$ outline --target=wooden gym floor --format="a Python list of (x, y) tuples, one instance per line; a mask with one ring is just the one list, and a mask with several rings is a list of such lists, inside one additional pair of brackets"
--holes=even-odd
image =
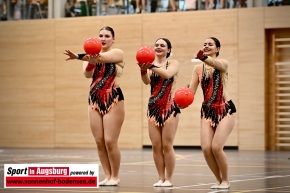
[[(0, 193), (88, 193), (99, 192), (106, 193), (110, 192), (127, 193), (185, 193), (189, 192), (198, 193), (215, 193), (219, 192), (242, 193), (246, 192), (269, 193), (290, 193), (290, 151), (246, 151), (231, 149), (224, 150), (228, 156), (230, 180), (231, 186), (229, 190), (211, 190), (210, 186), (214, 184), (215, 180), (206, 163), (200, 149), (183, 149), (175, 148), (176, 158), (176, 166), (173, 178), (174, 187), (168, 188), (155, 188), (151, 185), (159, 180), (157, 175), (152, 156), (152, 152), (150, 148), (145, 148), (141, 150), (121, 150), (122, 159), (120, 171), (120, 176), (121, 182), (118, 187), (108, 187), (73, 189), (53, 188), (49, 189), (31, 188), (4, 189), (4, 164), (29, 164), (36, 163), (67, 164), (83, 164), (87, 163), (94, 164), (100, 163), (95, 149), (0, 149)], [(100, 166), (100, 180), (104, 177), (102, 170)]]

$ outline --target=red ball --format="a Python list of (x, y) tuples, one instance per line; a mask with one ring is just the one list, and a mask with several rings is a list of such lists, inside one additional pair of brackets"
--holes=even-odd
[(136, 60), (137, 60), (139, 64), (144, 64), (153, 63), (155, 58), (155, 54), (154, 50), (151, 47), (145, 46), (142, 47), (137, 50), (136, 56)]
[(182, 108), (188, 107), (194, 100), (194, 94), (192, 90), (188, 88), (180, 88), (175, 92), (174, 97), (174, 99), (177, 105)]
[(93, 37), (86, 39), (83, 46), (84, 46), (84, 50), (87, 54), (94, 55), (99, 54), (102, 48), (102, 44), (100, 40), (97, 38), (91, 38)]

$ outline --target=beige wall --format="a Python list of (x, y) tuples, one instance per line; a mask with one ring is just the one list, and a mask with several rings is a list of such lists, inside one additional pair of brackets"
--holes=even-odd
[[(150, 144), (146, 124), (146, 105), (149, 94), (149, 88), (141, 83), (140, 74), (135, 59), (136, 50), (143, 45), (153, 46), (155, 40), (160, 37), (165, 37), (170, 39), (173, 45), (173, 57), (181, 63), (177, 87), (185, 86), (189, 83), (194, 63), (190, 62), (197, 50), (202, 47), (204, 39), (209, 36), (214, 36), (220, 39), (222, 45), (220, 57), (230, 60), (229, 77), (229, 92), (238, 110), (236, 125), (227, 143), (228, 146), (237, 146), (241, 149), (265, 149), (265, 101), (264, 97), (265, 77), (265, 29), (278, 28), (290, 28), (290, 6), (275, 7), (186, 12), (145, 14), (139, 15), (106, 16), (44, 20), (0, 22), (0, 86), (1, 92), (0, 105), (0, 147), (57, 148), (94, 148), (95, 144), (89, 128), (87, 113), (87, 98), (90, 80), (85, 78), (82, 74), (82, 63), (78, 61), (65, 62), (64, 49), (70, 49), (78, 53), (83, 52), (82, 45), (86, 37), (97, 36), (100, 27), (108, 25), (114, 28), (116, 35), (115, 46), (124, 49), (126, 64), (121, 85), (125, 98), (126, 117), (119, 142), (121, 148), (130, 148), (137, 149)], [(174, 145), (199, 146), (199, 113), (202, 100), (202, 95), (200, 87), (194, 102), (189, 108), (182, 110), (180, 123)]]

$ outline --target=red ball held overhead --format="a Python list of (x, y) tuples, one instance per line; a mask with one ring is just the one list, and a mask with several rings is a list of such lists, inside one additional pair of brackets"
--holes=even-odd
[(84, 46), (84, 50), (87, 54), (94, 55), (99, 54), (102, 48), (102, 44), (100, 40), (97, 38), (91, 38), (93, 37), (86, 39), (83, 46)]
[(136, 56), (136, 60), (137, 60), (139, 64), (144, 64), (153, 63), (155, 58), (155, 54), (154, 50), (151, 47), (145, 46), (142, 47), (137, 50)]
[(174, 99), (177, 105), (182, 108), (189, 107), (187, 106), (191, 105), (194, 100), (194, 94), (192, 90), (188, 88), (180, 88), (175, 92), (174, 96)]

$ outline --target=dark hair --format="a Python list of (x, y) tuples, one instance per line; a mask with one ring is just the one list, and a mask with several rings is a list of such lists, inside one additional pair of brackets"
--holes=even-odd
[(101, 27), (100, 31), (103, 30), (107, 30), (111, 32), (113, 39), (115, 36), (114, 30), (110, 27), (108, 26), (106, 26), (102, 28)]
[(168, 54), (167, 52), (166, 58), (168, 58), (170, 56), (171, 52), (172, 47), (171, 43), (168, 39), (164, 38), (160, 38), (158, 39), (157, 39), (155, 43), (159, 40), (160, 40), (160, 39), (165, 41), (167, 45), (168, 49), (170, 49), (170, 51)]
[[(216, 47), (219, 48), (221, 47), (220, 41), (216, 38), (214, 37), (210, 37), (208, 38), (214, 40)], [(216, 55), (217, 57), (219, 54), (219, 52), (217, 52)]]

